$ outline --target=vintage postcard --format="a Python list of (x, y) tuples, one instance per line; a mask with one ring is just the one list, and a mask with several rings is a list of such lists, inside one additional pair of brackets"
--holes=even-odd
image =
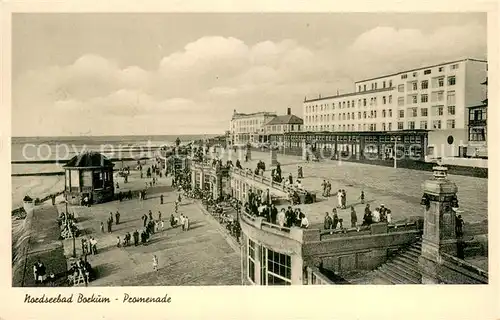
[(0, 318), (88, 317), (88, 309), (112, 319), (128, 317), (193, 318), (370, 318), (393, 314), (401, 317), (494, 319), (495, 310), (498, 246), (498, 219), (489, 214), (492, 200), (487, 189), (495, 177), (489, 171), (496, 147), (491, 125), (498, 84), (497, 8), (494, 3), (456, 5), (444, 2), (448, 10), (395, 10), (352, 6), (337, 10), (329, 6), (265, 7), (210, 7), (210, 2), (198, 6), (118, 9), (98, 7), (42, 6), (3, 5), (3, 117), (6, 124), (2, 144), (5, 210), (10, 210), (3, 224), (4, 286)]

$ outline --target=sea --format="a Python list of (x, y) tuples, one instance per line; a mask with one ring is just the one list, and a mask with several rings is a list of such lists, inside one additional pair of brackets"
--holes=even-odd
[[(207, 139), (217, 135), (140, 135), (130, 136), (83, 136), (33, 137), (11, 137), (11, 161), (63, 160), (67, 160), (84, 151), (98, 151), (110, 158), (133, 157), (140, 155), (146, 155), (156, 147), (173, 145), (178, 137), (183, 144), (194, 140)], [(33, 198), (41, 198), (48, 194), (62, 190), (64, 186), (64, 176), (58, 175), (51, 176), (12, 176), (12, 207), (16, 208), (22, 205), (22, 199), (26, 194)], [(63, 171), (62, 164), (52, 163), (11, 163), (11, 174), (59, 172)]]

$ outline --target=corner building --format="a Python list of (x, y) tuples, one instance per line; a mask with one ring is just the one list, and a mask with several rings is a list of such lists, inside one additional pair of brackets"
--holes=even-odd
[(487, 60), (465, 59), (400, 72), (388, 75), (358, 81), (354, 83), (354, 92), (335, 96), (321, 97), (314, 99), (305, 99), (303, 104), (304, 120), (304, 130), (316, 132), (327, 131), (347, 132), (352, 131), (390, 131), (422, 129), (426, 130), (467, 129), (468, 125), (468, 107), (481, 104), (484, 99), (486, 89), (480, 84), (487, 77)]

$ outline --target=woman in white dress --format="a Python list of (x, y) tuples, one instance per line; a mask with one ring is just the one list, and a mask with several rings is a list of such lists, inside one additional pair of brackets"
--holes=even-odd
[(156, 255), (153, 255), (153, 269), (154, 271), (158, 271), (158, 259)]
[(184, 217), (184, 231), (190, 230), (189, 229), (189, 219), (186, 215), (186, 217)]
[(281, 227), (283, 227), (285, 222), (285, 211), (283, 207), (280, 212), (279, 212), (277, 217), (278, 223)]

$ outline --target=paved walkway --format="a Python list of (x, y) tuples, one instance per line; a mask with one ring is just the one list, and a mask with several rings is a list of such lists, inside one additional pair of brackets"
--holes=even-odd
[[(365, 199), (373, 209), (381, 204), (392, 209), (393, 221), (404, 220), (410, 216), (424, 215), (420, 203), (423, 192), (422, 183), (432, 177), (432, 173), (424, 171), (378, 166), (348, 162), (341, 162), (330, 160), (324, 160), (320, 162), (311, 162), (307, 163), (298, 157), (279, 154), (277, 160), (281, 163), (282, 175), (286, 178), (291, 171), (295, 181), (297, 174), (297, 166), (302, 164), (304, 174), (303, 185), (306, 189), (318, 192), (318, 202), (310, 205), (301, 205), (307, 214), (312, 228), (321, 225), (326, 211), (330, 212), (336, 203), (336, 198), (332, 196), (328, 199), (321, 197), (322, 189), (321, 184), (324, 178), (332, 183), (332, 192), (341, 189), (345, 189), (347, 193), (347, 205), (354, 205), (358, 218), (358, 223), (361, 223), (364, 210), (364, 205), (359, 204), (358, 197), (363, 189), (365, 193)], [(465, 221), (471, 223), (480, 222), (487, 219), (488, 179), (454, 175), (449, 175), (449, 179), (456, 183), (459, 189), (458, 196), (461, 214)], [(247, 162), (241, 161), (242, 166), (254, 169), (258, 160), (262, 160), (266, 163), (268, 171), (264, 174), (270, 175), (270, 154), (266, 152), (258, 152), (252, 151), (252, 161)], [(339, 217), (344, 219), (344, 225), (350, 225), (350, 210), (339, 210)], [(233, 158), (233, 163), (237, 159)]]
[[(183, 199), (184, 203), (179, 208), (179, 212), (189, 216), (191, 229), (185, 233), (180, 227), (172, 229), (169, 224), (170, 214), (174, 212), (174, 202), (178, 195), (170, 187), (170, 179), (162, 178), (159, 186), (150, 189), (147, 200), (143, 201), (136, 199), (120, 202), (116, 201), (89, 207), (75, 207), (79, 220), (79, 224), (86, 234), (93, 235), (98, 242), (98, 255), (88, 257), (91, 264), (97, 270), (98, 278), (89, 285), (94, 286), (201, 285), (241, 285), (240, 264), (240, 255), (226, 241), (217, 228), (200, 210), (198, 205), (189, 200)], [(165, 230), (152, 235), (149, 244), (122, 248), (116, 248), (116, 238), (118, 234), (122, 239), (126, 232), (133, 233), (136, 229), (141, 230), (143, 225), (141, 216), (150, 210), (153, 212), (153, 217), (157, 219), (158, 211), (162, 211), (162, 218), (165, 223)], [(119, 225), (113, 225), (112, 234), (100, 232), (100, 221), (104, 222), (112, 211), (114, 215), (117, 209), (121, 215)], [(154, 272), (152, 265), (153, 254), (157, 255), (159, 262), (159, 271)], [(72, 252), (72, 240), (66, 240), (64, 245), (67, 256)], [(81, 252), (80, 238), (77, 238), (77, 253)], [(164, 204), (161, 206), (159, 197), (162, 192), (164, 196)], [(131, 178), (130, 186), (141, 183)]]

